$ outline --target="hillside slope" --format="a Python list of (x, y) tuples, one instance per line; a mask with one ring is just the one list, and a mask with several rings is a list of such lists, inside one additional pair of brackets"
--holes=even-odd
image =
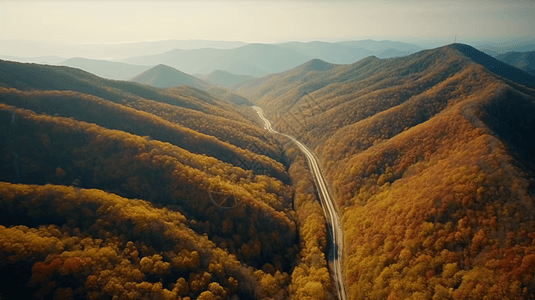
[[(475, 49), (455, 44), (448, 47), (423, 51), (409, 56), (392, 59), (381, 59), (370, 57), (350, 65), (334, 65), (330, 68), (317, 70), (312, 66), (318, 60), (313, 60), (289, 71), (256, 79), (233, 87), (236, 91), (265, 108), (272, 120), (280, 120), (279, 125), (294, 131), (307, 131), (307, 136), (302, 137), (310, 141), (319, 136), (329, 136), (342, 127), (365, 119), (386, 109), (397, 106), (446, 80), (465, 68), (466, 63), (475, 63), (472, 58), (497, 70), (499, 75), (532, 87), (535, 86), (535, 77), (490, 57)], [(307, 116), (298, 122), (287, 116), (297, 116), (301, 114)], [(460, 55), (444, 54), (456, 50)], [(327, 121), (321, 117), (328, 115), (332, 117)], [(461, 81), (456, 80), (451, 85)]]
[(345, 273), (351, 299), (402, 299), (411, 298), (434, 299), (530, 299), (535, 297), (535, 286), (532, 275), (535, 265), (535, 187), (535, 144), (530, 137), (535, 130), (535, 93), (532, 76), (502, 63), (466, 45), (454, 44), (445, 47), (419, 52), (406, 57), (390, 59), (367, 58), (351, 65), (336, 66), (328, 70), (304, 72), (301, 68), (263, 78), (253, 84), (243, 85), (241, 90), (264, 108), (279, 130), (293, 135), (314, 148), (321, 161), (338, 203), (345, 234)]
[[(184, 86), (164, 90), (132, 82), (108, 80), (74, 68), (28, 64), (0, 61), (0, 86), (26, 91), (33, 90), (44, 90), (73, 91), (94, 96), (139, 110), (148, 112), (163, 118), (168, 121), (174, 122), (202, 133), (214, 136), (223, 141), (228, 142), (246, 149), (252, 143), (256, 143), (263, 150), (257, 152), (273, 157), (277, 157), (274, 148), (266, 143), (268, 139), (262, 129), (257, 127), (251, 120), (239, 113), (234, 105), (228, 102), (219, 100), (207, 93), (196, 89)], [(243, 130), (239, 133), (234, 132), (237, 127)], [(216, 126), (207, 126), (207, 124), (216, 124)]]

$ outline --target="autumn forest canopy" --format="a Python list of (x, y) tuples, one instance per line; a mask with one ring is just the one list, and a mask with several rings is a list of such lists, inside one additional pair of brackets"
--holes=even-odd
[(344, 238), (340, 260), (347, 299), (535, 299), (535, 77), (464, 44), (455, 44), (390, 59), (370, 56), (350, 64), (332, 64), (315, 58), (289, 70), (256, 78), (215, 71), (205, 81), (160, 64), (129, 81), (109, 80), (75, 68), (0, 60), (0, 299), (338, 299), (333, 267), (331, 227), (326, 218), (307, 159), (290, 139), (268, 132), (251, 105), (261, 106), (275, 130), (291, 135), (309, 147), (317, 156), (342, 224)]

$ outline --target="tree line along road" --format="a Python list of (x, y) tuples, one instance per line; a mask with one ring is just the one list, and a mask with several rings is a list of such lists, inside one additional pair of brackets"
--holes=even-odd
[(257, 113), (263, 122), (265, 127), (270, 133), (283, 135), (290, 139), (296, 144), (306, 157), (310, 168), (314, 176), (317, 189), (319, 193), (325, 217), (331, 226), (332, 243), (331, 248), (333, 260), (333, 277), (336, 284), (337, 291), (340, 299), (345, 300), (346, 298), (345, 287), (343, 279), (342, 268), (343, 242), (343, 233), (339, 219), (331, 197), (327, 188), (326, 182), (315, 155), (303, 144), (291, 136), (275, 131), (271, 126), (270, 121), (265, 118), (263, 114), (263, 110), (259, 107), (253, 105), (253, 108)]

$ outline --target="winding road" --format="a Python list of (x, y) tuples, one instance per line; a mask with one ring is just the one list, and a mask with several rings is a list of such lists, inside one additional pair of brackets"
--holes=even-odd
[(335, 281), (339, 299), (345, 300), (346, 296), (341, 263), (342, 265), (343, 245), (343, 233), (339, 219), (331, 197), (327, 188), (326, 182), (315, 156), (306, 146), (291, 136), (276, 131), (271, 127), (271, 123), (263, 116), (263, 111), (260, 107), (252, 106), (264, 123), (265, 129), (272, 133), (280, 134), (289, 138), (296, 144), (305, 155), (311, 170), (314, 176), (317, 189), (319, 193), (322, 206), (325, 216), (331, 227), (332, 245), (330, 250), (334, 252), (333, 259), (333, 277)]

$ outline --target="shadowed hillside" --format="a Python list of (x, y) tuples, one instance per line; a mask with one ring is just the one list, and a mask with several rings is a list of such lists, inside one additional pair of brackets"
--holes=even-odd
[[(0, 94), (4, 103), (22, 108), (30, 109), (36, 112), (55, 116), (72, 117), (78, 120), (96, 124), (106, 128), (115, 129), (143, 136), (148, 136), (153, 139), (173, 144), (194, 153), (211, 156), (246, 169), (249, 165), (258, 164), (264, 166), (262, 173), (270, 174), (282, 180), (287, 181), (284, 167), (279, 163), (262, 155), (256, 154), (246, 149), (242, 149), (228, 143), (223, 142), (215, 137), (197, 132), (185, 126), (168, 121), (153, 114), (131, 108), (98, 98), (78, 93), (53, 91), (47, 92), (22, 92), (12, 89), (0, 88)], [(265, 153), (269, 152), (266, 148)]]
[(532, 88), (535, 88), (535, 77), (530, 75), (526, 74), (520, 70), (489, 56), (467, 45), (460, 44), (456, 44), (452, 46), (454, 47), (472, 59), (473, 61), (482, 65), (492, 72), (496, 74)]

